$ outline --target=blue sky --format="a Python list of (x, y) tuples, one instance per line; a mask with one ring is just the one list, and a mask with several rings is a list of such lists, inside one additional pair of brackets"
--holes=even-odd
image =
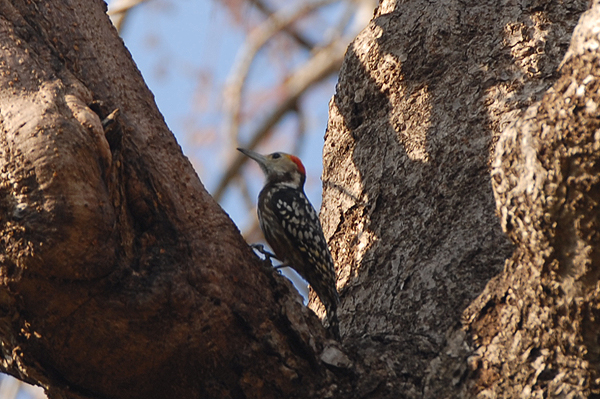
[[(196, 1), (185, 0), (177, 2), (161, 3), (149, 2), (133, 10), (129, 16), (122, 34), (126, 44), (154, 95), (159, 108), (184, 151), (194, 165), (201, 179), (209, 191), (214, 189), (225, 165), (235, 153), (235, 148), (221, 147), (218, 142), (221, 138), (218, 130), (222, 116), (219, 110), (222, 99), (220, 90), (231, 69), (237, 52), (244, 42), (246, 33), (218, 3), (208, 0)], [(321, 153), (326, 125), (329, 99), (333, 95), (336, 79), (332, 78), (311, 92), (304, 101), (309, 111), (307, 134), (300, 156), (307, 167), (308, 180), (307, 193), (316, 207), (320, 205), (321, 189), (320, 179), (321, 169)], [(250, 77), (252, 85), (257, 88), (267, 88), (274, 83), (277, 70), (270, 65), (271, 61), (266, 55), (255, 59)], [(244, 225), (245, 215), (235, 215), (239, 199), (230, 189), (230, 195), (221, 203), (234, 219)], [(273, 140), (274, 145), (289, 146), (290, 139), (284, 130), (293, 130), (290, 117), (286, 124), (285, 120)], [(262, 183), (259, 175), (250, 188), (256, 195)], [(290, 151), (291, 148), (270, 147), (270, 150)], [(258, 169), (251, 168), (252, 173), (258, 173)]]

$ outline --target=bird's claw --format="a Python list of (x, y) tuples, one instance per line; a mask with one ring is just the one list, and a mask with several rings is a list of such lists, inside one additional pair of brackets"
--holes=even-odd
[(250, 247), (265, 256), (265, 260), (271, 263), (271, 259), (276, 257), (274, 254), (265, 249), (263, 244), (251, 244)]

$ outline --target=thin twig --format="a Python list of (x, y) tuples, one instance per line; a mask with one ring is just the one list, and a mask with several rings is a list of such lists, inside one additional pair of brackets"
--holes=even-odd
[(278, 32), (308, 13), (314, 10), (340, 0), (318, 0), (308, 3), (301, 2), (299, 6), (296, 6), (290, 9), (284, 9), (273, 14), (263, 23), (256, 28), (251, 32), (242, 48), (238, 53), (231, 72), (228, 77), (225, 92), (225, 107), (226, 131), (231, 140), (233, 145), (237, 144), (237, 136), (239, 129), (242, 91), (245, 83), (253, 60), (258, 52), (264, 45), (269, 40)]
[[(283, 28), (283, 31), (296, 41), (300, 45), (307, 50), (311, 51), (315, 47), (315, 43), (313, 43), (308, 39), (304, 37), (291, 26), (287, 26)], [(254, 4), (257, 9), (267, 16), (271, 15), (275, 12), (269, 8), (270, 7), (261, 0), (249, 0), (250, 3)]]
[[(295, 71), (285, 84), (286, 97), (280, 103), (263, 122), (251, 135), (252, 139), (244, 148), (253, 149), (266, 137), (270, 134), (271, 130), (287, 112), (294, 109), (298, 100), (302, 94), (316, 83), (323, 80), (332, 74), (338, 72), (341, 65), (347, 45), (347, 40), (340, 39), (332, 43), (328, 46), (316, 52), (314, 56), (299, 69)], [(223, 176), (214, 193), (214, 198), (219, 201), (230, 182), (239, 172), (242, 165), (246, 162), (247, 158), (241, 154), (238, 154)]]

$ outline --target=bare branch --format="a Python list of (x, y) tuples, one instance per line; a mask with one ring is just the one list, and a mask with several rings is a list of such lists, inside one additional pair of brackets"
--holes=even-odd
[(117, 29), (120, 33), (124, 22), (127, 15), (130, 10), (143, 3), (149, 0), (115, 0), (110, 2), (109, 7), (108, 15), (109, 15), (113, 24)]
[(308, 13), (325, 5), (338, 1), (339, 0), (318, 0), (310, 3), (303, 3), (290, 9), (284, 9), (272, 15), (262, 24), (251, 32), (242, 48), (239, 52), (231, 72), (227, 80), (225, 95), (225, 112), (226, 126), (225, 130), (232, 141), (236, 144), (240, 121), (241, 99), (243, 88), (253, 60), (258, 52), (264, 45), (269, 40), (278, 32)]
[[(321, 49), (305, 64), (290, 77), (285, 83), (285, 87), (286, 97), (279, 105), (252, 134), (250, 143), (246, 145), (246, 148), (253, 149), (266, 137), (270, 134), (271, 130), (288, 111), (295, 108), (296, 103), (303, 93), (316, 83), (324, 79), (339, 70), (344, 56), (347, 44), (345, 40), (340, 39), (334, 42), (325, 48)], [(233, 162), (225, 173), (214, 193), (214, 198), (219, 201), (233, 177), (239, 173), (239, 170), (246, 160), (241, 154), (236, 156)]]
[[(282, 30), (292, 38), (300, 45), (304, 48), (310, 51), (316, 46), (308, 39), (304, 37), (290, 26), (286, 26)], [(275, 12), (266, 4), (261, 0), (249, 0), (250, 3), (254, 4), (256, 8), (267, 16), (271, 15)]]

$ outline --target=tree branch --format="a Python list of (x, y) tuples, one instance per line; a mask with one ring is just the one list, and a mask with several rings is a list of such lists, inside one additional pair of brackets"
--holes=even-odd
[[(285, 26), (282, 30), (288, 35), (292, 38), (301, 46), (305, 49), (311, 51), (316, 45), (303, 36), (293, 28), (290, 24), (289, 26)], [(260, 0), (248, 0), (255, 5), (257, 9), (267, 16), (270, 16), (274, 14), (274, 12), (264, 1)]]
[(148, 1), (149, 0), (112, 0), (109, 4), (109, 9), (108, 14), (110, 17), (112, 22), (115, 26), (120, 33), (124, 23), (126, 19), (128, 13), (134, 8)]
[[(345, 51), (346, 42), (340, 38), (325, 48), (319, 50), (309, 61), (296, 71), (292, 75), (284, 84), (284, 89), (285, 97), (281, 100), (279, 104), (251, 134), (252, 140), (246, 145), (243, 146), (246, 148), (253, 149), (266, 137), (270, 134), (271, 130), (288, 111), (294, 109), (298, 100), (309, 88), (313, 87), (315, 83), (321, 81), (339, 70)], [(234, 177), (238, 174), (241, 167), (246, 161), (245, 157), (241, 155), (236, 155), (235, 159), (229, 167), (220, 181), (213, 195), (216, 201), (219, 201), (228, 185)]]
[(310, 12), (323, 6), (339, 0), (317, 0), (309, 3), (300, 3), (300, 5), (292, 8), (282, 10), (272, 15), (262, 24), (251, 32), (241, 50), (239, 51), (227, 81), (225, 93), (225, 103), (226, 125), (225, 130), (230, 138), (233, 142), (232, 148), (236, 147), (238, 133), (240, 121), (241, 100), (243, 87), (250, 69), (250, 66), (256, 54), (273, 35), (287, 27), (293, 22)]
[[(320, 356), (336, 343), (327, 339), (327, 333), (288, 281), (261, 263), (244, 241), (236, 227), (206, 191), (166, 125), (136, 67), (106, 15), (104, 1), (50, 0), (38, 3), (0, 1), (0, 216), (0, 338), (2, 345), (2, 371), (44, 387), (50, 398), (113, 398), (282, 397), (320, 397), (323, 390), (335, 392), (345, 379), (334, 375)], [(101, 121), (116, 108), (121, 111), (105, 132)]]

